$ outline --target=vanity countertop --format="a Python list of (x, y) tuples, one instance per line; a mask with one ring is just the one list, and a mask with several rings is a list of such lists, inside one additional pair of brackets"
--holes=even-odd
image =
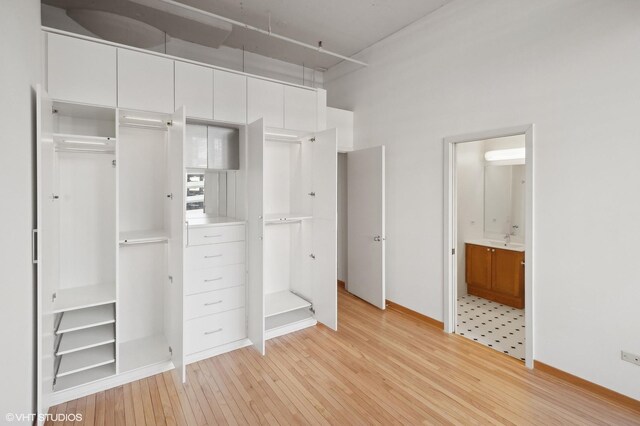
[(483, 246), (503, 249), (515, 251), (520, 252), (525, 252), (525, 245), (521, 243), (506, 243), (503, 241), (488, 239), (473, 239), (471, 240), (466, 240), (465, 243)]

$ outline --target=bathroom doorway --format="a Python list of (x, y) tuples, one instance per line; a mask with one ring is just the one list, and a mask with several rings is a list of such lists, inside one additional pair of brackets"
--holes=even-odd
[(533, 207), (533, 126), (520, 127), (460, 136), (445, 139), (445, 222), (446, 226), (445, 245), (445, 330), (525, 362), (530, 369), (533, 365), (532, 241)]

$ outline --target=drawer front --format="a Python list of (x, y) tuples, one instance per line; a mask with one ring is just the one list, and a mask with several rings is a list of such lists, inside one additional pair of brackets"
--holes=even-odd
[(194, 270), (212, 268), (222, 266), (245, 263), (245, 242), (234, 242), (232, 243), (226, 243), (198, 246), (187, 248), (186, 265), (187, 270)]
[(245, 264), (232, 265), (206, 269), (201, 269), (190, 271), (185, 271), (185, 282), (184, 287), (185, 295), (189, 295), (222, 289), (231, 287), (240, 286), (245, 284)]
[(188, 232), (188, 245), (192, 246), (203, 245), (241, 241), (245, 241), (245, 226), (241, 225), (232, 225), (228, 226), (220, 226), (206, 227), (190, 228)]
[(214, 291), (187, 296), (185, 298), (184, 314), (186, 319), (191, 319), (219, 313), (235, 309), (245, 307), (245, 286), (240, 286)]
[(225, 344), (246, 338), (245, 317), (245, 309), (241, 308), (234, 310), (225, 312), (187, 321), (185, 331), (185, 352), (189, 354), (213, 348)]

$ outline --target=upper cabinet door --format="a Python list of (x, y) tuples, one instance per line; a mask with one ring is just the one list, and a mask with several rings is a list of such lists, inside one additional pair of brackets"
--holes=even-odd
[(214, 77), (213, 81), (214, 87), (213, 93), (214, 97), (213, 102), (214, 107), (213, 111), (215, 120), (237, 123), (247, 123), (247, 76), (218, 70), (214, 70)]
[(118, 49), (118, 107), (122, 108), (157, 112), (174, 113), (174, 62), (168, 59), (152, 55), (124, 49)]
[(209, 119), (213, 119), (213, 95), (214, 91), (213, 84), (213, 70), (208, 68), (187, 63), (175, 61), (175, 110), (185, 105), (187, 116), (192, 117)]
[(290, 86), (284, 86), (284, 128), (294, 130), (311, 131), (315, 131), (317, 127), (317, 94), (315, 90), (304, 89)]
[(353, 120), (354, 116), (352, 111), (327, 107), (326, 110), (326, 121), (328, 129), (335, 128), (338, 132), (338, 144), (337, 148), (338, 152), (348, 152), (353, 150)]
[(281, 84), (248, 77), (248, 122), (251, 123), (263, 117), (265, 127), (284, 128), (284, 86)]
[(190, 168), (207, 168), (208, 155), (207, 126), (198, 124), (188, 124), (186, 127), (186, 137), (184, 150), (185, 154), (185, 167)]
[(116, 74), (117, 63), (115, 47), (55, 34), (48, 34), (47, 67), (47, 84), (48, 92), (51, 98), (76, 102), (114, 107), (116, 106), (117, 81)]

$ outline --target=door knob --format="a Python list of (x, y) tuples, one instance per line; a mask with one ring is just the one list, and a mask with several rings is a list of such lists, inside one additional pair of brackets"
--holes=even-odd
[(375, 236), (374, 239), (374, 241), (379, 242), (381, 241), (381, 237), (379, 236)]

